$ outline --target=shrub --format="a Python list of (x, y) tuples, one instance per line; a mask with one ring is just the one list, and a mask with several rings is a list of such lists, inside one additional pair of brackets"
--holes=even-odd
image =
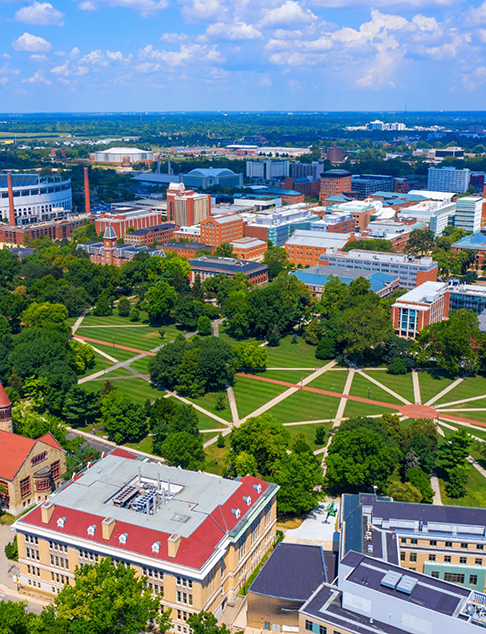
[(221, 432), (220, 432), (217, 439), (217, 443), (216, 443), (218, 448), (224, 448), (225, 444), (225, 441), (223, 436)]
[(422, 495), (422, 502), (425, 503), (430, 504), (433, 502), (434, 492), (430, 484), (430, 479), (428, 475), (419, 467), (415, 467), (408, 470), (407, 477), (408, 482), (418, 489)]
[(407, 366), (404, 360), (398, 357), (395, 357), (388, 366), (387, 371), (389, 374), (396, 375), (403, 375), (407, 373)]
[(118, 305), (118, 313), (120, 317), (128, 317), (130, 313), (131, 306), (129, 300), (125, 297), (123, 297), (119, 300)]
[(5, 556), (9, 559), (14, 561), (18, 561), (18, 551), (17, 536), (15, 536), (12, 542), (10, 542), (6, 544), (4, 549), (5, 553)]
[(132, 322), (136, 322), (140, 320), (140, 311), (138, 308), (134, 307), (130, 310), (129, 319)]
[(315, 434), (315, 441), (314, 441), (316, 445), (322, 445), (325, 443), (326, 439), (326, 430), (324, 425), (319, 425), (316, 427)]
[(325, 336), (319, 342), (316, 348), (315, 357), (319, 359), (325, 360), (334, 358), (336, 354), (336, 346), (335, 342), (331, 337)]

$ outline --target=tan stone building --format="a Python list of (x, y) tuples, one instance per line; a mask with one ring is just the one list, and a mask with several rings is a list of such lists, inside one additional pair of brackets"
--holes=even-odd
[(236, 594), (271, 546), (275, 535), (277, 486), (249, 476), (232, 481), (209, 474), (192, 472), (155, 463), (146, 463), (112, 454), (98, 462), (68, 484), (52, 499), (28, 513), (15, 523), (18, 539), (21, 585), (34, 587), (49, 595), (57, 594), (65, 584), (72, 584), (76, 566), (97, 561), (108, 556), (134, 568), (139, 574), (148, 576), (148, 585), (160, 599), (162, 609), (172, 609), (173, 631), (190, 634), (186, 622), (190, 615), (204, 609), (219, 615), (224, 605), (234, 603)]

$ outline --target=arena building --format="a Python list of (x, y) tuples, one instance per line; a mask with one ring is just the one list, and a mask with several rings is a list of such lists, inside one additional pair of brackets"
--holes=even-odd
[(89, 160), (96, 163), (107, 163), (122, 166), (129, 166), (134, 163), (145, 162), (153, 162), (154, 158), (153, 152), (132, 148), (115, 147), (106, 150), (98, 151), (90, 155)]
[(65, 219), (72, 210), (72, 197), (71, 180), (62, 176), (42, 176), (38, 174), (11, 174), (13, 197), (13, 203), (15, 214), (15, 222), (13, 223), (9, 213), (8, 173), (0, 174), (0, 213), (3, 220), (19, 227), (38, 223)]

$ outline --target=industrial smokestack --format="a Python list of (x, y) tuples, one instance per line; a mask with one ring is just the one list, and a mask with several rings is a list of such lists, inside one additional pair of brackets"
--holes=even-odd
[(9, 225), (15, 227), (16, 225), (15, 214), (14, 201), (13, 192), (12, 179), (11, 172), (7, 172), (7, 184), (8, 188), (9, 208)]
[(85, 204), (85, 213), (89, 216), (91, 212), (90, 201), (90, 195), (89, 182), (88, 169), (86, 166), (84, 169), (84, 182)]

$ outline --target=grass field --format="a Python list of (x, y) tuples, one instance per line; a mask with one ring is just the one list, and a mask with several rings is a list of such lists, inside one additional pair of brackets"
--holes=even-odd
[(304, 340), (299, 337), (297, 344), (291, 344), (292, 335), (288, 335), (280, 340), (279, 346), (275, 348), (267, 347), (267, 368), (297, 367), (314, 369), (315, 366), (322, 367), (326, 362), (315, 358), (316, 347), (306, 344)]
[[(165, 395), (165, 391), (156, 389), (148, 382), (136, 377), (119, 380), (114, 382), (115, 387), (121, 392), (128, 394), (134, 403), (140, 404), (144, 404), (147, 399), (152, 401)], [(87, 390), (98, 391), (102, 388), (104, 381), (92, 381), (84, 384)]]
[(468, 472), (468, 477), (467, 492), (465, 496), (461, 498), (455, 499), (448, 497), (445, 491), (445, 482), (439, 477), (439, 484), (442, 504), (448, 505), (461, 506), (486, 507), (486, 479), (478, 471), (475, 467), (471, 466)]
[[(434, 406), (440, 406), (441, 403), (447, 403), (484, 395), (486, 396), (486, 377), (483, 375), (477, 374), (479, 375), (468, 377), (462, 382), (441, 398)], [(474, 407), (477, 405), (470, 404), (464, 406)]]
[(342, 394), (343, 392), (348, 375), (348, 371), (339, 371), (329, 370), (309, 383), (308, 386), (311, 387), (336, 392)]
[(410, 372), (405, 375), (393, 375), (383, 371), (377, 371), (369, 370), (367, 374), (387, 387), (391, 389), (413, 404), (415, 402), (414, 397), (412, 373)]
[(395, 404), (404, 404), (393, 396), (364, 377), (356, 373), (355, 374), (351, 386), (350, 395), (360, 397), (385, 403)]
[(301, 379), (304, 379), (311, 374), (314, 370), (304, 370), (300, 371), (296, 370), (265, 370), (267, 371), (258, 374), (258, 376), (262, 376), (266, 378), (288, 382), (294, 384), (299, 384)]
[(151, 436), (147, 436), (140, 441), (136, 443), (125, 443), (125, 446), (131, 448), (151, 454), (152, 454), (153, 450), (152, 445), (152, 440)]
[(339, 403), (339, 399), (301, 390), (299, 390), (269, 410), (268, 413), (274, 416), (282, 423), (318, 420), (331, 418), (331, 409), (333, 418), (335, 417)]
[(419, 380), (422, 404), (426, 404), (431, 399), (447, 387), (454, 382), (455, 378), (440, 370), (429, 370), (427, 371), (419, 371), (418, 376)]
[(269, 401), (288, 389), (287, 387), (276, 384), (265, 382), (250, 378), (237, 376), (233, 388), (239, 417), (244, 418)]
[(397, 411), (384, 407), (377, 406), (372, 404), (367, 404), (354, 401), (348, 399), (344, 412), (344, 417), (364, 416), (381, 415), (388, 412), (397, 413)]
[(152, 357), (151, 356), (147, 356), (142, 358), (141, 358), (129, 364), (130, 366), (139, 372), (143, 373), (144, 374), (149, 374), (149, 362)]
[[(118, 361), (125, 361), (137, 355), (136, 353), (118, 348), (111, 346), (103, 344), (94, 343), (89, 345), (91, 345), (103, 352), (114, 358)], [(106, 359), (106, 360), (107, 365), (113, 363)]]
[[(308, 424), (306, 425), (298, 425), (286, 426), (286, 428), (289, 432), (291, 437), (290, 446), (292, 445), (293, 440), (298, 433), (301, 432), (305, 433), (307, 443), (313, 451), (321, 449), (326, 445), (316, 445), (314, 441), (316, 429), (320, 424)], [(325, 425), (327, 436), (332, 426), (330, 423), (323, 423), (324, 427)]]
[(78, 379), (80, 379), (90, 375), (101, 371), (105, 368), (107, 369), (113, 365), (113, 363), (101, 355), (95, 352), (94, 355), (94, 364), (90, 367), (85, 370), (82, 374), (78, 375)]
[[(216, 406), (217, 392), (210, 392), (201, 397), (196, 399), (188, 398), (188, 400), (196, 404), (204, 409), (229, 422), (232, 422), (232, 418), (231, 411), (228, 399), (226, 392), (225, 393), (225, 409), (221, 411), (216, 410)], [(221, 425), (214, 419), (214, 428)]]
[(91, 338), (111, 344), (121, 345), (144, 351), (148, 351), (162, 344), (163, 341), (157, 328), (153, 328), (149, 326), (143, 326), (135, 328), (116, 328), (94, 328), (80, 327), (77, 332), (79, 336)]
[(140, 320), (137, 322), (130, 321), (128, 317), (120, 317), (118, 314), (118, 310), (115, 308), (112, 315), (108, 316), (95, 316), (91, 311), (86, 315), (82, 322), (81, 327), (100, 326), (110, 326), (115, 325), (134, 326), (148, 324), (148, 315), (145, 311), (140, 313)]
[(453, 411), (440, 413), (441, 417), (447, 418), (448, 415), (453, 417), (456, 416), (464, 419), (471, 420), (471, 422), (476, 421), (482, 422), (486, 423), (486, 411), (478, 412), (470, 412), (462, 411), (461, 408)]
[(134, 377), (133, 373), (128, 370), (128, 369), (121, 367), (118, 368), (105, 373), (102, 378), (112, 379), (116, 377)]
[(228, 438), (226, 436), (225, 441), (225, 448), (218, 448), (215, 442), (206, 449), (205, 448), (206, 460), (204, 468), (205, 471), (219, 475), (223, 475), (225, 463), (226, 463), (227, 457), (230, 451)]

